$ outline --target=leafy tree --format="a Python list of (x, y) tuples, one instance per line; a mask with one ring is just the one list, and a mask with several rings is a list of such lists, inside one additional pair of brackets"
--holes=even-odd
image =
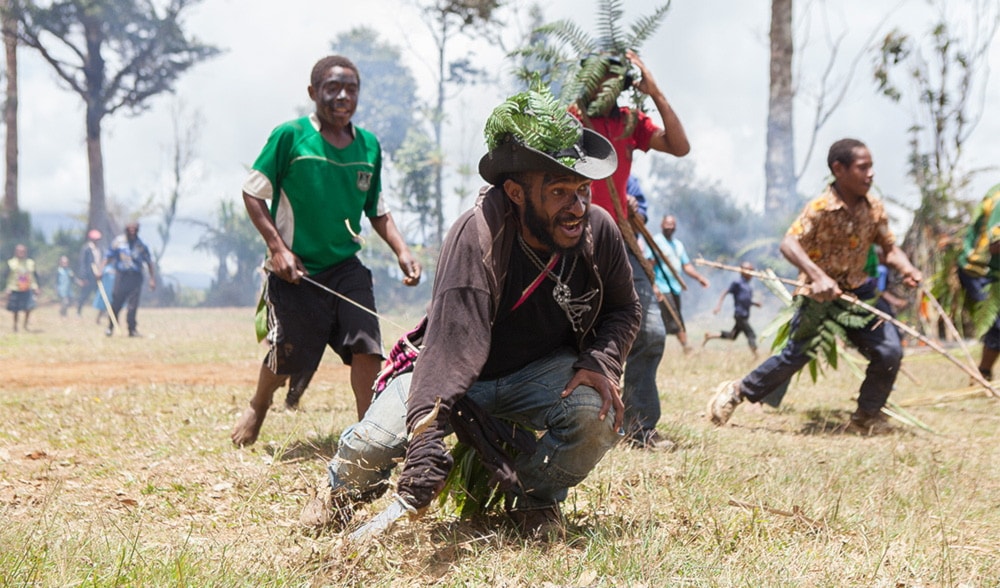
[(437, 157), (433, 162), (434, 180), (433, 187), (434, 243), (439, 244), (443, 241), (445, 230), (443, 187), (443, 173), (444, 169), (443, 150), (445, 108), (449, 86), (462, 86), (476, 83), (485, 79), (487, 74), (485, 70), (474, 66), (468, 50), (459, 57), (452, 57), (449, 50), (453, 40), (459, 35), (475, 39), (476, 35), (493, 26), (501, 27), (503, 23), (496, 21), (496, 13), (502, 4), (502, 0), (415, 0), (431, 33), (436, 50), (435, 69), (436, 93), (434, 102), (430, 109), (433, 140)]
[(402, 145), (412, 126), (416, 124), (417, 84), (410, 70), (403, 63), (400, 49), (396, 46), (382, 41), (372, 27), (361, 26), (338, 35), (331, 44), (332, 50), (351, 59), (360, 70), (362, 77), (362, 94), (354, 119), (361, 126), (372, 132), (378, 137), (385, 152), (392, 158)]
[(256, 300), (260, 273), (258, 269), (264, 256), (259, 234), (246, 213), (242, 201), (221, 201), (214, 224), (194, 219), (186, 221), (204, 228), (205, 232), (196, 244), (195, 249), (212, 253), (218, 261), (216, 276), (206, 294), (205, 306), (245, 306), (254, 304)]
[(406, 223), (400, 220), (406, 230), (406, 234), (419, 233), (418, 242), (428, 244), (437, 236), (428, 232), (433, 228), (436, 217), (433, 198), (433, 189), (436, 172), (435, 163), (438, 158), (436, 149), (430, 137), (418, 127), (411, 127), (401, 147), (397, 152), (394, 161), (394, 166), (400, 177), (398, 193), (402, 201), (401, 209), (414, 216), (415, 223)]
[(20, 24), (19, 37), (23, 44), (36, 50), (64, 83), (84, 100), (86, 113), (86, 138), (90, 178), (89, 225), (110, 234), (116, 233), (106, 206), (101, 126), (105, 117), (120, 111), (137, 114), (149, 109), (151, 97), (173, 90), (177, 78), (194, 65), (218, 54), (219, 50), (186, 35), (181, 26), (182, 14), (200, 0), (168, 0), (165, 6), (152, 0), (57, 0), (38, 2), (14, 0)]
[(988, 71), (987, 54), (1000, 22), (998, 7), (974, 2), (974, 14), (964, 30), (961, 22), (949, 17), (945, 0), (935, 0), (938, 16), (927, 36), (921, 39), (896, 29), (885, 36), (876, 56), (874, 75), (879, 92), (896, 103), (908, 98), (912, 108), (913, 124), (910, 129), (910, 175), (919, 191), (920, 198), (902, 247), (925, 276), (936, 275), (935, 284), (942, 287), (951, 268), (941, 266), (940, 261), (950, 257), (940, 251), (940, 243), (950, 241), (952, 247), (958, 246), (958, 232), (969, 222), (970, 206), (962, 195), (975, 172), (967, 170), (963, 164), (964, 146), (980, 119), (984, 105), (978, 102)]

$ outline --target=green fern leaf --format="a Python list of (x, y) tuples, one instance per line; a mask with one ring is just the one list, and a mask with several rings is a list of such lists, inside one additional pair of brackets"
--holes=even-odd
[(599, 43), (603, 49), (622, 54), (628, 47), (624, 45), (625, 39), (620, 24), (624, 14), (623, 0), (602, 0), (599, 4), (598, 12), (599, 16), (597, 28), (599, 32)]
[(664, 4), (656, 8), (652, 14), (641, 17), (634, 22), (631, 27), (631, 34), (626, 42), (628, 48), (638, 47), (648, 39), (662, 23), (665, 16), (671, 5), (670, 0)]

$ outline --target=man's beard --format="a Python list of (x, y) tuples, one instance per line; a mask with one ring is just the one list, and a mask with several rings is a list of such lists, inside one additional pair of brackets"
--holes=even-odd
[[(525, 206), (524, 211), (525, 224), (529, 232), (538, 240), (546, 246), (552, 251), (566, 255), (572, 255), (578, 253), (582, 250), (587, 226), (589, 225), (589, 214), (585, 213), (582, 220), (582, 226), (583, 232), (579, 240), (573, 246), (568, 248), (559, 246), (555, 241), (552, 235), (553, 229), (551, 224), (546, 224), (546, 221), (538, 215), (530, 197), (524, 199)], [(558, 218), (552, 220), (557, 223)]]

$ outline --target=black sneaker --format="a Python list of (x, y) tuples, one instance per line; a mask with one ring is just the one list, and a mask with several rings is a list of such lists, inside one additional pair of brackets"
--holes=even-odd
[(130, 330), (128, 334), (129, 337), (141, 338), (143, 336), (136, 330)]
[(566, 528), (558, 502), (542, 508), (520, 509), (512, 509), (507, 511), (508, 516), (520, 534), (527, 538), (548, 542), (566, 539)]
[(889, 423), (885, 414), (880, 411), (873, 413), (867, 412), (859, 409), (851, 415), (848, 428), (857, 433), (868, 436), (882, 435), (892, 433), (896, 429)]
[(673, 451), (676, 447), (676, 443), (665, 437), (659, 434), (657, 430), (653, 429), (651, 430), (645, 430), (633, 436), (629, 439), (629, 443), (633, 448), (650, 451)]

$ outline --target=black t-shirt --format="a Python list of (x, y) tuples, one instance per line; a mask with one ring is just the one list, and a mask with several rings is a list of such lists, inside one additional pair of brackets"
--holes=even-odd
[[(512, 310), (524, 291), (538, 276), (540, 272), (519, 246), (514, 246), (512, 252), (505, 289), (500, 301), (500, 306), (492, 331), (489, 357), (480, 375), (479, 380), (493, 380), (510, 374), (563, 346), (576, 347), (576, 338), (565, 312), (556, 302), (552, 294), (557, 283), (548, 275), (516, 310)], [(581, 297), (586, 286), (585, 260), (579, 254), (563, 256), (552, 271), (570, 286), (572, 298)], [(548, 254), (536, 252), (542, 263), (548, 263)], [(567, 277), (572, 267), (572, 274)]]

